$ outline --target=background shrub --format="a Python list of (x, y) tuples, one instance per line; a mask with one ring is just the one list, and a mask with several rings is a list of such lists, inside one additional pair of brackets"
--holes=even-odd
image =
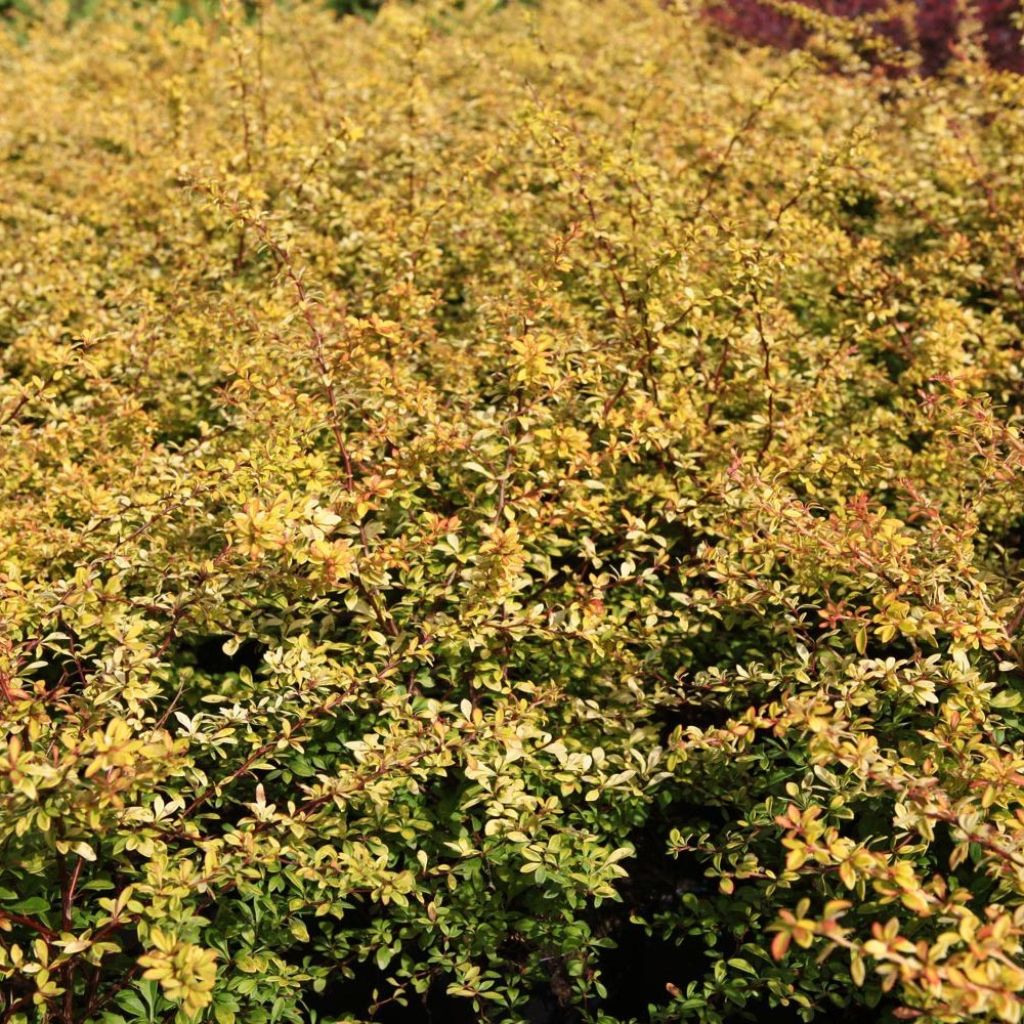
[(0, 356), (0, 1011), (5, 1022), (553, 1020), (1019, 1019), (1024, 872), (1021, 721), (1022, 397), (1024, 80), (965, 55), (930, 81), (873, 74), (874, 44), (857, 26), (821, 19), (807, 51), (778, 56), (728, 47), (692, 11), (623, 1), (502, 9), (468, 2), (386, 7), (371, 24), (300, 6), (177, 21), (163, 8), (104, 7), (68, 28), (68, 10), (49, 7), (2, 45)]
[(1024, 71), (1024, 51), (1021, 44), (1021, 6), (1014, 0), (978, 0), (974, 2), (959, 0), (915, 0), (911, 3), (895, 4), (880, 0), (820, 0), (777, 3), (772, 0), (712, 0), (707, 9), (711, 19), (732, 33), (764, 45), (787, 48), (805, 45), (815, 29), (817, 13), (852, 21), (862, 21), (866, 32), (882, 36), (898, 46), (896, 66), (909, 55), (927, 74), (944, 67), (966, 46), (974, 45), (983, 48), (990, 63), (999, 68)]

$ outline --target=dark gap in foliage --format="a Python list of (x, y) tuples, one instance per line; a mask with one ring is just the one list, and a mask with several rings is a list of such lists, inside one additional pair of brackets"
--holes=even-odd
[(997, 543), (1005, 550), (1010, 557), (1016, 560), (1024, 560), (1024, 516), (1014, 522), (1015, 523), (997, 539)]
[[(306, 1005), (320, 1017), (335, 1019), (353, 1016), (362, 1019), (376, 1000), (385, 1001), (392, 989), (387, 981), (388, 973), (368, 961), (355, 966), (353, 976), (329, 982), (323, 992), (306, 998)], [(379, 1007), (373, 1017), (375, 1024), (478, 1024), (479, 1019), (468, 999), (453, 997), (446, 992), (450, 978), (437, 978), (422, 997), (410, 991), (406, 1007), (393, 1001)]]
[(225, 653), (224, 644), (233, 638), (225, 634), (215, 634), (194, 639), (186, 644), (179, 644), (176, 653), (181, 663), (192, 665), (206, 674), (220, 676), (239, 672), (243, 667), (254, 673), (259, 668), (267, 649), (266, 645), (256, 639), (250, 638), (243, 640), (234, 654)]
[(532, 994), (523, 1011), (523, 1015), (528, 1024), (580, 1024), (584, 1019), (579, 1010), (574, 1007), (565, 1005), (551, 990), (540, 989)]
[[(911, 365), (911, 360), (908, 356), (899, 352), (894, 343), (874, 353), (874, 360), (880, 367), (884, 369), (892, 383), (896, 384)], [(896, 392), (887, 393), (880, 391), (875, 395), (877, 408), (892, 408), (896, 397)]]
[[(846, 1007), (831, 1005), (814, 1015), (813, 1020), (835, 1024), (894, 1024), (897, 1019), (892, 1013), (901, 1005), (895, 1000), (888, 997), (872, 1007), (858, 1001)], [(771, 1006), (767, 1000), (753, 1002), (742, 1011), (729, 1015), (726, 1020), (728, 1024), (806, 1024), (807, 1018), (798, 1005), (782, 1006)]]
[(671, 828), (725, 824), (727, 815), (723, 808), (711, 805), (676, 801), (654, 806), (645, 824), (630, 837), (637, 853), (626, 864), (629, 874), (618, 886), (622, 902), (604, 905), (595, 915), (594, 930), (614, 943), (612, 948), (602, 951), (599, 960), (600, 973), (608, 993), (600, 1008), (608, 1014), (624, 1019), (647, 1020), (649, 1003), (658, 999), (669, 1000), (669, 985), (683, 990), (689, 982), (701, 980), (708, 970), (707, 947), (699, 937), (639, 923), (676, 910), (684, 895), (690, 892), (700, 900), (713, 895), (714, 887), (696, 856), (688, 853), (673, 857), (668, 850), (668, 836)]
[(77, 660), (63, 652), (41, 651), (38, 659), (43, 662), (22, 677), (23, 681), (27, 683), (42, 682), (48, 692), (66, 688), (74, 692), (81, 692), (96, 663), (90, 658), (81, 658)]
[(203, 435), (203, 426), (209, 426), (209, 422), (202, 424), (198, 421), (186, 421), (174, 427), (170, 427), (154, 434), (152, 440), (152, 445), (154, 449), (162, 447), (179, 447), (191, 441), (198, 441)]
[(693, 727), (704, 730), (724, 727), (733, 716), (734, 711), (726, 707), (710, 703), (711, 697), (704, 696), (699, 702), (683, 703), (665, 708), (656, 715), (655, 722), (659, 728), (659, 743), (664, 746), (678, 729)]
[(1004, 307), (1006, 303), (1005, 297), (1000, 290), (988, 283), (981, 281), (969, 285), (962, 302), (965, 307), (987, 314)]
[(68, 650), (55, 650), (41, 646), (34, 648), (32, 661), (41, 662), (21, 677), (27, 683), (42, 682), (48, 692), (65, 689), (72, 692), (82, 692), (97, 665), (97, 657), (76, 653), (81, 641), (79, 635), (60, 617), (57, 623), (58, 630), (67, 636)]
[(906, 447), (914, 454), (918, 454), (922, 452), (934, 436), (934, 431), (910, 431), (906, 437)]
[(867, 193), (848, 194), (840, 199), (840, 210), (850, 217), (862, 221), (873, 222), (877, 217), (880, 204), (879, 196)]

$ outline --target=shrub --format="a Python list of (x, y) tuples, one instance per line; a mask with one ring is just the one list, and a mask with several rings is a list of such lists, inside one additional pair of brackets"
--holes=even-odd
[(372, 25), (303, 6), (170, 24), (164, 10), (114, 7), (70, 28), (55, 6), (3, 45), (0, 394), (0, 976), (3, 1022), (564, 1020), (730, 1021), (822, 1019), (1019, 1020), (1024, 988), (1024, 852), (1021, 595), (1024, 80), (965, 57), (932, 81), (878, 77), (844, 34), (782, 57), (725, 47), (686, 10), (620, 1), (504, 9), (468, 2), (386, 7)]
[(860, 23), (860, 30), (894, 43), (900, 51), (892, 71), (903, 66), (908, 57), (930, 74), (947, 65), (966, 44), (983, 47), (992, 66), (1024, 72), (1024, 56), (1020, 20), (1022, 9), (1015, 0), (916, 0), (908, 4), (894, 4), (879, 0), (823, 0), (783, 2), (776, 0), (710, 0), (707, 8), (710, 19), (734, 34), (765, 45), (792, 47), (804, 45), (812, 34), (821, 14)]

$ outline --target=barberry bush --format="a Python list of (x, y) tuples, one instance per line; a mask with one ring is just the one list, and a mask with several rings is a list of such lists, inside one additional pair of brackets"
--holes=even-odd
[(1024, 49), (1021, 30), (1024, 11), (1016, 0), (812, 0), (707, 0), (705, 11), (709, 18), (732, 34), (767, 46), (792, 47), (805, 45), (822, 25), (840, 19), (855, 23), (848, 26), (863, 37), (876, 37), (876, 44), (884, 40), (891, 45), (876, 50), (876, 64), (890, 74), (898, 73), (909, 65), (932, 74), (962, 54), (964, 47), (982, 47), (991, 65), (1024, 73)]
[(1024, 79), (993, 68), (970, 46), (934, 79), (874, 74), (871, 32), (823, 18), (808, 50), (779, 55), (727, 45), (691, 8), (625, 0), (508, 6), (434, 1), (340, 22), (313, 5), (233, 7), (183, 21), (172, 7), (101, 6), (85, 21), (50, 3), (0, 42), (0, 250), (0, 1019), (6, 1024), (377, 1021), (1019, 1021), (1024, 1003), (1024, 438)]

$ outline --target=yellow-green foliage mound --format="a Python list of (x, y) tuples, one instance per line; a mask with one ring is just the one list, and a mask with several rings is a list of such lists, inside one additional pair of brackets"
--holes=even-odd
[(856, 33), (816, 39), (816, 50), (779, 58), (715, 40), (687, 10), (621, 0), (504, 7), (468, 2), (387, 8), (374, 23), (275, 6), (176, 23), (161, 9), (112, 8), (68, 29), (55, 6), (3, 37), (0, 82), (0, 1020), (60, 1024), (364, 1021), (745, 1021), (1019, 1020), (1024, 1002), (1024, 768), (1022, 680), (1024, 209), (1024, 81), (965, 57), (931, 82), (870, 74)]

